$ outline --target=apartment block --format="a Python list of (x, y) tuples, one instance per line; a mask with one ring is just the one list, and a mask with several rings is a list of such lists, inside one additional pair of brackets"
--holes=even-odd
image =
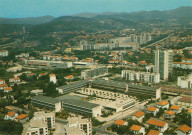
[(130, 81), (141, 81), (146, 82), (159, 83), (160, 81), (160, 74), (158, 73), (142, 72), (138, 72), (129, 70), (122, 70), (121, 76), (123, 77), (121, 78), (124, 78)]
[(192, 74), (189, 74), (187, 77), (183, 76), (179, 76), (177, 79), (177, 86), (180, 86), (182, 88), (192, 88)]
[(155, 53), (155, 62), (154, 71), (155, 73), (159, 73), (160, 75), (160, 79), (164, 80), (168, 80), (169, 73), (170, 74), (172, 73), (173, 65), (172, 67), (173, 57), (173, 50), (156, 50)]
[(88, 79), (95, 78), (107, 75), (108, 74), (108, 70), (107, 66), (102, 66), (104, 67), (99, 67), (91, 69), (85, 70), (81, 72), (81, 78), (84, 79)]

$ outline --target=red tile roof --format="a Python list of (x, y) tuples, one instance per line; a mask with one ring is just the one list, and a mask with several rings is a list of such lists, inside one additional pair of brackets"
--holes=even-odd
[(166, 111), (165, 114), (174, 115), (175, 113), (176, 112), (170, 111)]
[(124, 125), (126, 121), (120, 120), (116, 120), (115, 123), (117, 125)]
[(179, 127), (175, 130), (180, 130), (185, 133), (186, 132), (190, 131), (192, 129), (190, 127), (186, 125), (183, 125)]
[(166, 122), (161, 121), (152, 119), (149, 119), (147, 122), (147, 124), (159, 126), (160, 127), (164, 127), (166, 123)]
[(29, 116), (26, 114), (22, 114), (18, 116), (17, 115), (16, 119), (20, 119), (20, 120), (25, 118)]
[(140, 130), (142, 127), (143, 126), (135, 125), (131, 125), (133, 126), (129, 129), (136, 131), (140, 131)]
[(167, 101), (162, 101), (157, 104), (159, 105), (164, 106), (170, 103)]
[(160, 133), (160, 131), (153, 130), (151, 129), (148, 134), (149, 135), (159, 135)]
[(139, 118), (140, 117), (144, 115), (145, 113), (141, 111), (137, 112), (133, 115)]
[(148, 111), (152, 111), (152, 112), (156, 111), (157, 108), (156, 107), (148, 106), (147, 109)]
[(173, 105), (172, 105), (170, 109), (175, 110), (179, 110), (179, 106)]
[(8, 112), (8, 114), (7, 115), (11, 117), (13, 117), (14, 116), (16, 112)]

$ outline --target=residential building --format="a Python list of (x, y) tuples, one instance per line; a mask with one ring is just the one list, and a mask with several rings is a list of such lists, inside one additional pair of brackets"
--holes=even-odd
[(119, 126), (128, 125), (128, 122), (127, 122), (123, 120), (117, 119), (119, 120), (116, 120), (114, 124)]
[(182, 62), (173, 62), (173, 67), (175, 68), (188, 69), (192, 70), (192, 63)]
[(151, 125), (156, 127), (160, 132), (165, 132), (168, 128), (168, 123), (167, 123), (163, 121), (152, 119), (150, 119), (146, 122), (147, 126)]
[(18, 83), (20, 83), (20, 78), (18, 77), (14, 78), (10, 78), (9, 80), (9, 83), (13, 84)]
[(181, 125), (183, 126), (178, 127), (175, 132), (178, 134), (176, 135), (192, 135), (192, 128), (186, 125)]
[(164, 134), (159, 131), (153, 130), (151, 129), (147, 135), (162, 135)]
[(182, 110), (182, 108), (181, 107), (176, 105), (172, 105), (170, 108), (171, 110), (177, 114), (181, 112)]
[(158, 73), (142, 72), (138, 72), (129, 70), (122, 70), (122, 78), (124, 78), (131, 81), (141, 81), (146, 82), (159, 83), (160, 81), (160, 74)]
[(63, 94), (67, 94), (71, 92), (74, 92), (83, 88), (84, 88), (88, 87), (89, 83), (90, 82), (86, 80), (82, 80), (80, 81), (74, 82), (71, 84), (61, 86), (56, 88), (57, 91), (58, 89), (59, 93)]
[(192, 74), (189, 74), (187, 77), (183, 76), (181, 76), (177, 77), (177, 86), (180, 86), (182, 88), (192, 88)]
[(22, 114), (18, 115), (16, 118), (15, 116), (15, 121), (18, 122), (19, 122), (23, 124), (25, 123), (29, 120), (29, 116), (26, 114)]
[(108, 70), (107, 66), (101, 66), (103, 67), (99, 67), (95, 68), (82, 71), (81, 72), (81, 78), (84, 79), (88, 79), (95, 78), (103, 76), (108, 75)]
[(56, 112), (59, 112), (61, 109), (61, 101), (57, 99), (50, 97), (40, 95), (36, 95), (38, 96), (31, 97), (31, 103), (36, 106), (43, 107), (41, 108), (46, 108), (52, 110)]
[(155, 117), (156, 115), (159, 111), (159, 108), (154, 107), (150, 106), (148, 106), (147, 109), (147, 113), (152, 113)]
[(8, 50), (0, 50), (0, 57), (7, 57), (8, 55)]
[(145, 115), (145, 113), (141, 111), (137, 112), (132, 116), (133, 121), (134, 120), (138, 120), (136, 121), (142, 122), (143, 119)]
[(165, 118), (173, 119), (175, 116), (175, 112), (171, 111), (165, 111), (164, 115), (164, 119)]
[(66, 80), (70, 80), (74, 79), (74, 76), (73, 75), (69, 75), (64, 77)]
[(192, 105), (192, 100), (191, 96), (186, 96), (179, 98), (176, 102), (177, 105), (184, 107), (190, 107), (191, 109)]
[(6, 87), (5, 89), (4, 87), (4, 92), (11, 92), (13, 90), (12, 87)]
[[(82, 131), (87, 135), (92, 135), (92, 124), (90, 119), (83, 119), (79, 117), (69, 117), (67, 120), (67, 127), (72, 128), (72, 129), (76, 127), (79, 128), (80, 131)], [(66, 135), (71, 135), (69, 133)], [(73, 135), (75, 135), (74, 133)]]
[(0, 79), (0, 85), (3, 84), (5, 84), (5, 80)]
[(55, 74), (50, 74), (49, 76), (50, 78), (50, 82), (53, 82), (55, 85), (57, 81), (56, 76)]
[(38, 89), (30, 91), (31, 94), (39, 95), (43, 95), (43, 90), (41, 89)]
[(163, 108), (164, 110), (164, 108), (168, 109), (169, 107), (169, 102), (167, 101), (159, 101), (161, 102), (157, 103), (157, 107), (159, 108)]
[(5, 83), (6, 84), (1, 84), (0, 86), (0, 90), (3, 90), (9, 86)]
[(46, 122), (47, 124), (48, 129), (55, 129), (55, 113), (53, 112), (46, 113), (42, 111), (43, 112), (35, 112), (34, 115), (34, 119), (38, 119), (42, 118), (45, 124)]
[(170, 75), (172, 72), (172, 70), (173, 66), (172, 68), (173, 56), (173, 51), (171, 50), (163, 50), (165, 51), (160, 50), (156, 50), (155, 53), (155, 59), (154, 72), (156, 73), (160, 73), (160, 79), (164, 80), (168, 80), (169, 73)]
[(48, 129), (46, 121), (45, 123), (44, 120), (42, 118), (36, 119), (32, 118), (28, 123), (24, 124), (23, 129), (22, 135), (48, 135)]
[(141, 126), (137, 125), (132, 125), (130, 129), (130, 130), (134, 132), (134, 134), (140, 134), (144, 135), (145, 133), (145, 128)]
[(16, 116), (17, 118), (18, 114), (19, 113), (13, 112), (8, 112), (7, 115), (6, 114), (4, 119), (7, 120), (14, 120)]

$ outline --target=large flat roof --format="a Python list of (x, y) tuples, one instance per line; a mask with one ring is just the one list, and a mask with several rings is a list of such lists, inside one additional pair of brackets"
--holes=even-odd
[(67, 89), (68, 88), (77, 86), (83, 84), (90, 82), (86, 80), (80, 80), (82, 81), (73, 82), (75, 83), (64, 85), (56, 88), (63, 89)]
[(60, 101), (61, 100), (57, 99), (51, 97), (40, 95), (36, 95), (38, 96), (35, 96), (30, 99), (35, 100), (42, 102), (49, 103), (50, 104), (54, 104), (60, 102)]
[(98, 79), (99, 80), (94, 80), (93, 83), (104, 85), (107, 85), (113, 87), (113, 86), (116, 87), (122, 87), (126, 88), (126, 83), (124, 82), (114, 81), (110, 80), (106, 80)]
[[(86, 101), (81, 100), (69, 99), (64, 99), (61, 101), (65, 104), (67, 104), (79, 107), (87, 109), (91, 109), (96, 107), (100, 105), (98, 104), (90, 103)], [(64, 107), (65, 109), (65, 106)]]

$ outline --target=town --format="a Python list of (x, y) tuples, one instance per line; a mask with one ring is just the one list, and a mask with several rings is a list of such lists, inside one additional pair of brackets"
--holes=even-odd
[(9, 30), (0, 32), (0, 134), (7, 135), (13, 134), (24, 135), (121, 135), (133, 135), (137, 134), (142, 135), (192, 135), (191, 121), (192, 117), (192, 44), (192, 35), (191, 22), (187, 25), (174, 22), (172, 20), (165, 23), (145, 22), (139, 26), (129, 25), (101, 30), (71, 30), (46, 32), (39, 27), (39, 34), (37, 28), (22, 25), (13, 31)]

